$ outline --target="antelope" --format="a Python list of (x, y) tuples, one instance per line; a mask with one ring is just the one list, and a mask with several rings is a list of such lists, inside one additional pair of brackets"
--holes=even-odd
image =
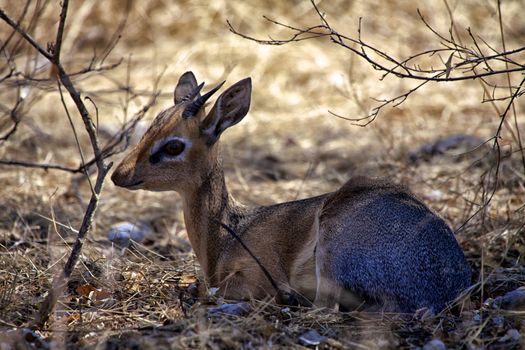
[(336, 191), (310, 198), (267, 206), (247, 207), (237, 202), (227, 191), (220, 153), (219, 138), (226, 129), (240, 122), (249, 110), (251, 98), (251, 77), (241, 80), (224, 91), (217, 99), (209, 112), (205, 113), (205, 103), (225, 82), (219, 84), (202, 96), (203, 83), (198, 85), (193, 72), (186, 72), (180, 78), (174, 92), (174, 105), (158, 115), (140, 141), (119, 164), (111, 178), (114, 184), (129, 190), (176, 191), (182, 197), (184, 219), (189, 239), (208, 286), (217, 287), (220, 297), (233, 300), (258, 299), (276, 296), (279, 301), (291, 301), (291, 296), (319, 307), (336, 308), (354, 308), (359, 305), (364, 308), (408, 313), (427, 308), (436, 312), (442, 309), (470, 284), (471, 272), (464, 255), (448, 225), (404, 187), (381, 180), (355, 176)]

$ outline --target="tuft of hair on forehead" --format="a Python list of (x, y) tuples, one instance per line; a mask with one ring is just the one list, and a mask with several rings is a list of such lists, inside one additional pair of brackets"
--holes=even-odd
[(175, 114), (176, 109), (175, 107), (171, 107), (159, 113), (151, 123), (146, 133), (148, 133), (156, 129), (160, 128), (170, 121), (176, 113)]

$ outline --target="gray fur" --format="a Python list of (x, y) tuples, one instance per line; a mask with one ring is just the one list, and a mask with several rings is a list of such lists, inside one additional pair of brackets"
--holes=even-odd
[(380, 304), (384, 310), (410, 312), (425, 307), (438, 311), (442, 309), (470, 284), (471, 272), (465, 257), (448, 225), (414, 196), (403, 188), (381, 181), (358, 178), (350, 181), (326, 201), (320, 219), (320, 230), (318, 248), (328, 262), (325, 272), (340, 286), (371, 304)]

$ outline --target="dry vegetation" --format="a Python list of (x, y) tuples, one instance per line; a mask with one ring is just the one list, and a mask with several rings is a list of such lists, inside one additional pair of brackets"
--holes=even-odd
[[(453, 227), (475, 273), (473, 287), (455, 308), (430, 317), (330, 312), (305, 308), (284, 308), (270, 301), (250, 301), (249, 311), (240, 316), (210, 315), (209, 308), (222, 302), (200, 292), (194, 287), (203, 282), (187, 239), (177, 194), (169, 193), (128, 192), (106, 183), (81, 259), (47, 327), (33, 333), (23, 328), (32, 322), (58, 268), (64, 264), (86, 208), (91, 190), (83, 175), (60, 171), (0, 165), (0, 348), (21, 336), (18, 345), (29, 348), (42, 346), (130, 348), (187, 347), (233, 348), (302, 347), (299, 337), (311, 328), (328, 338), (320, 347), (359, 348), (421, 347), (438, 338), (451, 348), (516, 348), (525, 347), (525, 311), (498, 309), (492, 300), (525, 284), (524, 235), (525, 172), (518, 146), (511, 136), (518, 126), (525, 134), (524, 101), (515, 99), (516, 121), (511, 113), (502, 133), (502, 158), (497, 184), (493, 180), (494, 157), (489, 146), (461, 155), (494, 135), (500, 121), (499, 115), (509, 100), (482, 103), (484, 94), (479, 80), (428, 84), (396, 108), (384, 109), (373, 123), (364, 128), (329, 114), (328, 110), (344, 116), (365, 117), (375, 105), (373, 98), (389, 98), (413, 86), (413, 82), (390, 76), (379, 82), (380, 74), (363, 61), (327, 40), (317, 39), (275, 47), (259, 45), (229, 32), (226, 19), (242, 32), (259, 37), (289, 37), (289, 32), (262, 19), (262, 14), (298, 26), (318, 25), (319, 19), (309, 1), (99, 1), (72, 1), (63, 44), (63, 63), (71, 73), (87, 65), (95, 51), (99, 54), (116, 38), (112, 35), (127, 17), (121, 39), (106, 59), (106, 65), (122, 61), (115, 69), (91, 73), (74, 80), (84, 96), (89, 96), (98, 108), (99, 137), (106, 141), (159, 90), (161, 94), (136, 131), (144, 129), (155, 114), (172, 103), (172, 90), (180, 74), (190, 69), (210, 85), (225, 78), (230, 83), (251, 75), (255, 87), (250, 115), (222, 138), (227, 180), (231, 193), (246, 204), (264, 204), (296, 199), (334, 190), (353, 175), (362, 173), (388, 177), (407, 184)], [(447, 5), (463, 38), (467, 27), (497, 49), (501, 47), (496, 1), (475, 0), (442, 2), (382, 1), (352, 2), (339, 0), (319, 2), (334, 28), (353, 36), (362, 17), (362, 34), (371, 43), (398, 56), (439, 46), (439, 40), (419, 20), (417, 8), (435, 28), (446, 34), (451, 26)], [(0, 158), (78, 167), (80, 160), (75, 139), (63, 109), (50, 65), (17, 37), (8, 47), (15, 61), (36, 79), (30, 82), (18, 75), (0, 85), (0, 136), (12, 127), (8, 112), (21, 94), (27, 94), (18, 114), (22, 117), (15, 134), (0, 143)], [(112, 246), (107, 237), (111, 226), (122, 221), (144, 223), (153, 229), (152, 237), (123, 251)], [(501, 4), (507, 49), (520, 47), (525, 36), (524, 5), (521, 1), (508, 1)], [(28, 10), (43, 6), (31, 33), (44, 46), (54, 39), (60, 8), (57, 1), (34, 1)], [(418, 147), (457, 133), (474, 136), (447, 153), (413, 163), (408, 158)], [(89, 143), (73, 104), (67, 101), (87, 159), (91, 158)], [(16, 19), (22, 11), (22, 2), (1, 0), (0, 7)], [(13, 32), (5, 23), (0, 23), (0, 45)], [(494, 188), (494, 196), (486, 207), (481, 205)], [(493, 78), (504, 85), (506, 76)], [(93, 116), (96, 108), (86, 102)], [(524, 63), (524, 54), (515, 58)]]

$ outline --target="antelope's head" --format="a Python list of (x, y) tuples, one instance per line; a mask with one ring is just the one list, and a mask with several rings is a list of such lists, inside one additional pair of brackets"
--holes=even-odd
[(225, 82), (219, 84), (204, 95), (199, 94), (205, 83), (198, 85), (193, 72), (186, 72), (180, 78), (174, 93), (174, 105), (158, 115), (140, 141), (129, 153), (116, 168), (111, 178), (115, 185), (132, 190), (141, 189), (155, 191), (175, 190), (180, 192), (189, 187), (195, 185), (216, 166), (218, 157), (217, 142), (223, 130), (240, 122), (249, 110), (251, 95), (251, 78), (246, 78), (231, 86), (219, 96), (209, 113), (205, 113), (204, 104)]

